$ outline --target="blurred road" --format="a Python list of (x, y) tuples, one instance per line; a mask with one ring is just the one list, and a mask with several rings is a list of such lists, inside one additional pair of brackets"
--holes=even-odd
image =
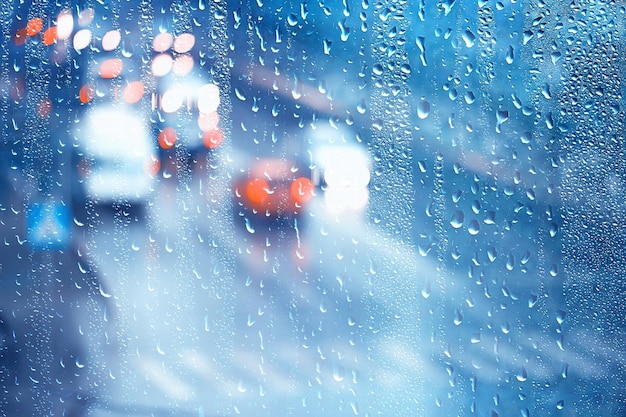
[[(114, 328), (104, 366), (108, 375), (94, 411), (96, 416), (146, 415), (361, 415), (383, 410), (414, 411), (431, 415), (450, 403), (453, 409), (494, 410), (554, 409), (567, 395), (567, 368), (590, 368), (564, 349), (559, 327), (564, 319), (545, 314), (556, 301), (547, 298), (539, 301), (525, 298), (536, 281), (518, 280), (468, 281), (466, 271), (441, 270), (439, 260), (421, 256), (353, 215), (339, 219), (325, 213), (320, 199), (300, 221), (265, 225), (233, 222), (233, 212), (225, 198), (197, 178), (187, 178), (177, 184), (174, 179), (162, 180), (155, 198), (143, 212), (123, 209), (94, 211), (95, 224), (80, 224), (84, 246), (103, 282), (103, 295), (115, 305)], [(541, 386), (525, 384), (530, 375), (564, 395), (547, 404), (539, 403)]]

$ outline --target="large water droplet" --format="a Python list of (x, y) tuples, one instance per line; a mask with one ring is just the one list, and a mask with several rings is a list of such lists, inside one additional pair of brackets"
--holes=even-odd
[(451, 226), (456, 229), (460, 228), (463, 226), (464, 218), (464, 214), (461, 210), (457, 210), (453, 215), (450, 221)]
[(466, 47), (470, 48), (474, 46), (476, 38), (476, 36), (469, 30), (467, 30), (463, 33), (462, 38)]
[(430, 110), (430, 103), (427, 101), (423, 101), (418, 105), (417, 110), (417, 114), (420, 119), (425, 119), (428, 117)]
[(336, 382), (340, 382), (344, 380), (345, 378), (345, 370), (342, 366), (338, 365), (337, 365), (333, 367), (333, 378)]
[(470, 234), (471, 235), (477, 235), (480, 231), (480, 226), (479, 222), (475, 219), (472, 219), (468, 227), (468, 231)]

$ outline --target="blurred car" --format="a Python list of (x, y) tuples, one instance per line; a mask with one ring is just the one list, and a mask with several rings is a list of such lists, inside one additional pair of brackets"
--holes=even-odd
[(233, 190), (235, 202), (235, 207), (239, 215), (248, 219), (274, 221), (282, 219), (300, 217), (315, 194), (315, 185), (309, 168), (304, 168), (295, 161), (278, 158), (264, 158), (256, 161), (239, 177), (235, 179)]
[(159, 162), (155, 145), (152, 140), (148, 123), (139, 111), (134, 111), (133, 106), (121, 105), (98, 106), (88, 113), (77, 130), (78, 146), (78, 155), (77, 168), (81, 191), (86, 199), (99, 204), (108, 204), (121, 201), (133, 205), (143, 205), (154, 191), (155, 178), (159, 168)]

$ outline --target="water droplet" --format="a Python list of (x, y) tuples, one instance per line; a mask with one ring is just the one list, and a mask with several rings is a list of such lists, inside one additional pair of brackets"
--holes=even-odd
[(468, 225), (468, 230), (469, 234), (474, 236), (478, 234), (480, 231), (480, 226), (479, 222), (475, 219), (473, 219), (472, 221), (471, 219), (469, 226)]
[(501, 331), (505, 334), (511, 333), (510, 332), (510, 323), (507, 321), (505, 321), (505, 322), (501, 324)]
[(244, 393), (248, 390), (247, 389), (244, 384), (243, 380), (239, 380), (237, 387), (237, 389), (240, 393)]
[(521, 367), (521, 368), (517, 374), (516, 375), (516, 379), (521, 382), (523, 382), (527, 380), (528, 378), (527, 372), (525, 368), (526, 367)]
[(525, 45), (533, 38), (534, 34), (532, 31), (528, 30), (523, 32), (523, 45)]
[(294, 26), (298, 23), (298, 16), (292, 13), (288, 16), (287, 21), (288, 24), (293, 27)]
[(340, 33), (340, 39), (344, 42), (348, 40), (351, 31), (349, 27), (346, 24), (346, 19), (342, 19), (339, 23)]
[(330, 54), (332, 43), (333, 42), (327, 39), (324, 39), (323, 42), (323, 53), (326, 55), (330, 55)]
[(494, 262), (496, 260), (497, 256), (497, 252), (495, 247), (489, 247), (487, 251), (487, 255), (490, 262)]
[(514, 62), (515, 52), (514, 54), (514, 49), (510, 44), (506, 53), (505, 60), (507, 64), (511, 64)]
[(461, 210), (457, 210), (453, 215), (450, 221), (451, 226), (456, 229), (460, 229), (463, 225), (464, 219), (464, 214)]
[(466, 47), (470, 48), (474, 46), (476, 38), (476, 36), (468, 29), (463, 33), (462, 38), (464, 42)]
[(509, 118), (509, 112), (505, 110), (498, 110), (496, 113), (496, 127), (495, 129), (497, 133), (500, 133), (502, 124), (506, 122)]
[(558, 225), (554, 223), (551, 223), (549, 230), (549, 233), (550, 237), (555, 237), (558, 232)]
[(513, 254), (509, 254), (507, 260), (506, 265), (506, 269), (510, 271), (514, 269), (515, 263), (515, 259)]
[(255, 230), (250, 221), (249, 218), (246, 217), (245, 220), (245, 226), (247, 231), (252, 234), (255, 233)]
[(238, 99), (242, 101), (246, 101), (246, 97), (244, 92), (241, 88), (237, 87), (235, 89), (235, 94)]
[(449, 14), (456, 2), (456, 0), (443, 0), (441, 4), (444, 10), (444, 15), (446, 16)]
[(359, 114), (364, 114), (367, 110), (367, 105), (365, 99), (361, 98), (357, 106), (357, 110)]
[(333, 378), (336, 382), (340, 382), (344, 380), (345, 378), (345, 370), (342, 366), (338, 365), (337, 365), (333, 367)]
[(430, 103), (427, 101), (423, 101), (418, 105), (417, 110), (417, 114), (420, 119), (425, 119), (428, 117), (430, 110)]
[(455, 316), (453, 322), (457, 326), (461, 324), (463, 320), (463, 315), (459, 309), (456, 309), (455, 312)]

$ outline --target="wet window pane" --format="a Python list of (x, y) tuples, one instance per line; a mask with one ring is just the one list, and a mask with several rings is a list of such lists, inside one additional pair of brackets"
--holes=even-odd
[(11, 2), (2, 9), (0, 188), (0, 414), (8, 416), (52, 415), (67, 416), (394, 415), (427, 416), (616, 416), (624, 414), (624, 285), (625, 260), (623, 44), (625, 7), (615, 2), (501, 1), (249, 2), (193, 0), (177, 2), (141, 1)]

